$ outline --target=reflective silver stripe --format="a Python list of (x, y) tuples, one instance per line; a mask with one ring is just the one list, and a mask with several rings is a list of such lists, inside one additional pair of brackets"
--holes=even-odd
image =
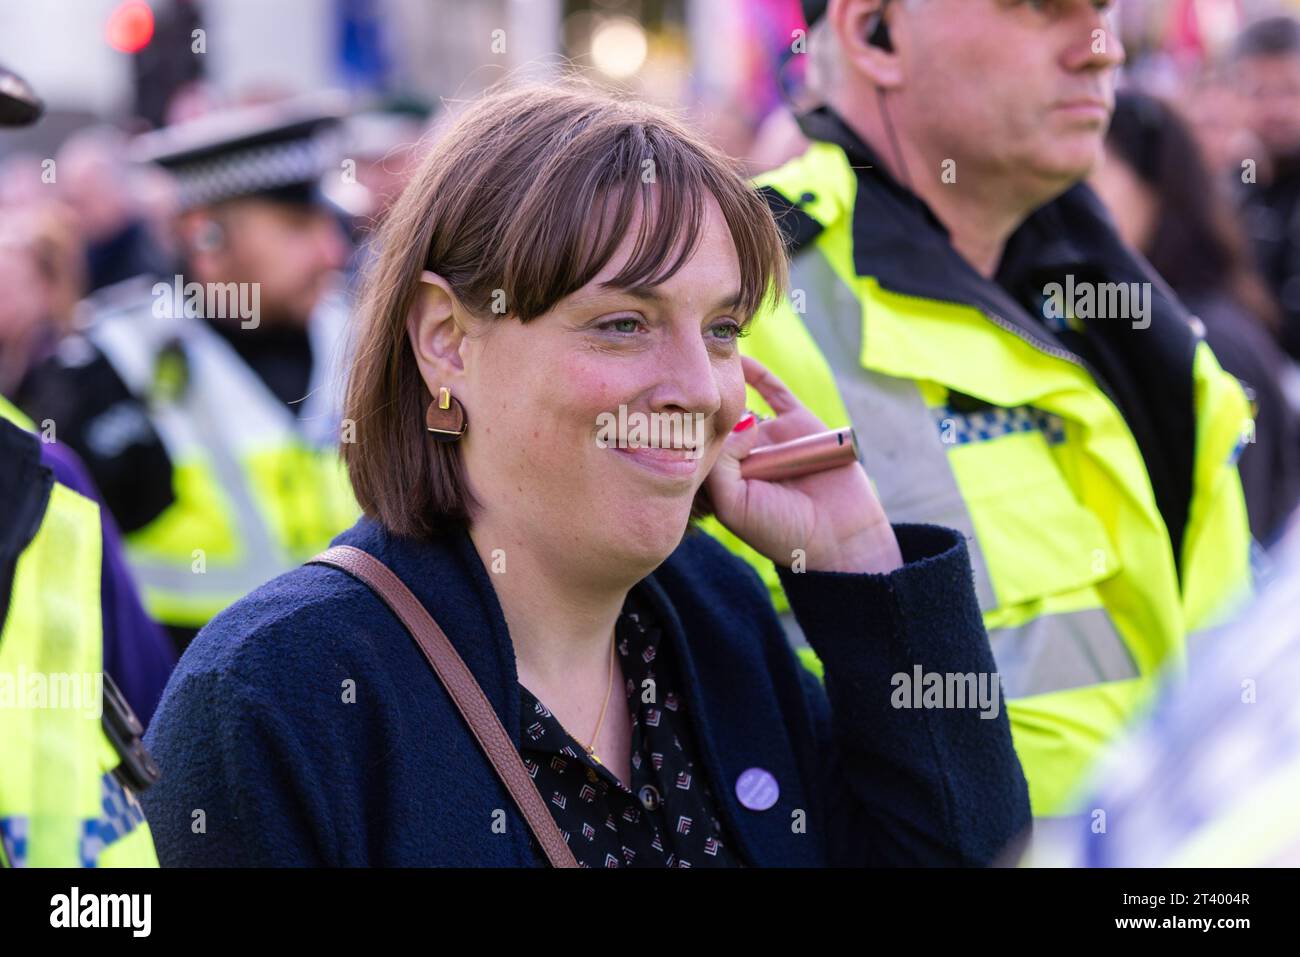
[[(239, 361), (233, 355), (220, 357), (227, 362), (217, 361), (218, 353), (213, 349), (211, 366), (203, 371), (212, 373), (212, 391), (194, 389), (185, 405), (185, 412), (203, 443), (218, 485), (232, 502), (237, 541), (242, 549), (240, 565), (253, 588), (294, 566), (274, 540), (250, 486), (246, 471), (227, 441), (223, 424), (217, 419), (227, 417), (232, 413), (206, 400), (222, 394), (231, 395), (230, 389), (246, 383), (229, 382), (222, 373), (232, 370), (229, 364)], [(262, 428), (272, 431), (274, 419), (268, 415)], [(292, 433), (282, 432), (281, 441), (292, 441)], [(248, 402), (248, 412), (259, 411), (253, 403)], [(200, 576), (191, 575), (191, 588), (195, 583), (193, 579)], [(265, 391), (259, 380), (256, 384)]]
[(216, 484), (228, 497), (232, 506), (235, 539), (242, 551), (235, 563), (214, 569), (205, 555), (203, 573), (193, 572), (193, 563), (176, 563), (143, 558), (138, 549), (130, 549), (128, 555), (132, 570), (143, 587), (181, 597), (187, 602), (225, 604), (246, 594), (293, 566), (276, 545), (254, 499), (245, 472), (224, 440), (221, 425), (214, 421), (213, 411), (196, 390), (182, 408), (175, 410), (204, 449), (203, 461), (211, 468)]
[(861, 367), (863, 306), (854, 293), (842, 282), (820, 250), (811, 248), (797, 256), (791, 266), (791, 286), (806, 293), (807, 311), (802, 320), (833, 372), (838, 390), (858, 435), (864, 465), (892, 522), (942, 524), (961, 532), (968, 542), (980, 607), (986, 612), (997, 607), (997, 600), (969, 512), (954, 475), (932, 414), (914, 381), (886, 376)]
[(215, 568), (209, 563), (203, 573), (192, 572), (192, 565), (161, 562), (129, 555), (129, 563), (133, 576), (142, 587), (167, 593), (198, 605), (217, 603), (223, 605), (243, 596), (288, 569), (277, 569), (267, 577), (259, 577), (259, 573), (250, 573), (248, 565), (236, 564)]
[(151, 557), (128, 545), (128, 560), (141, 586), (202, 606), (228, 604), (297, 564), (278, 544), (258, 504), (240, 453), (302, 443), (292, 415), (225, 342), (202, 321), (191, 318), (163, 319), (153, 316), (151, 304), (147, 302), (108, 317), (91, 329), (91, 337), (138, 394), (148, 394), (155, 358), (166, 336), (182, 335), (189, 362), (189, 385), (180, 402), (156, 403), (150, 407), (151, 418), (174, 463), (197, 461), (211, 471), (214, 483), (230, 500), (234, 539), (241, 550), (236, 563), (214, 568), (206, 555), (204, 573), (194, 573), (191, 560), (179, 556), (170, 560)]
[(1006, 696), (1011, 699), (1088, 686), (1093, 684), (1140, 677), (1137, 665), (1106, 611), (1099, 608), (1067, 613), (1042, 615), (1020, 627), (989, 630), (989, 638)]
[(784, 629), (787, 640), (793, 650), (797, 652), (802, 648), (812, 648), (798, 623), (793, 611), (787, 611), (779, 615), (779, 619)]
[[(1008, 700), (1089, 686), (1098, 683), (1138, 678), (1140, 674), (1134, 660), (1103, 609), (1090, 609), (1079, 612), (1040, 616), (1022, 627), (990, 630), (989, 637), (1004, 693)], [(779, 616), (792, 649), (796, 651), (810, 646), (791, 612)]]

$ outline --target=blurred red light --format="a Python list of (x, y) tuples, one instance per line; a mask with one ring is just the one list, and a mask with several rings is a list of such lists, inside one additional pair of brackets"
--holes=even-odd
[(141, 0), (126, 0), (115, 9), (108, 19), (105, 30), (106, 39), (111, 47), (121, 52), (132, 54), (139, 51), (149, 44), (154, 32), (154, 15), (149, 5)]

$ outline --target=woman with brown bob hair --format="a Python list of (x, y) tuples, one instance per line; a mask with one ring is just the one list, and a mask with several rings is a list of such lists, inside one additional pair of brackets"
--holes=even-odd
[[(741, 478), (740, 461), (752, 448), (826, 430), (778, 380), (739, 353), (737, 341), (766, 297), (782, 295), (786, 268), (780, 233), (765, 203), (725, 159), (664, 111), (567, 85), (496, 92), (471, 105), (429, 155), (383, 225), (360, 321), (341, 450), (365, 516), (325, 556), (262, 587), (214, 619), (190, 646), (170, 682), (147, 738), (163, 778), (143, 799), (163, 865), (499, 865), (670, 866), (990, 863), (1029, 822), (1028, 804), (961, 535), (943, 528), (889, 525), (858, 463), (783, 482)], [(797, 662), (759, 576), (690, 521), (703, 491), (719, 521), (776, 564), (800, 624), (826, 667), (825, 687)], [(944, 705), (919, 687), (922, 674), (991, 683), (991, 699)], [(777, 414), (761, 421), (744, 410), (748, 384)]]

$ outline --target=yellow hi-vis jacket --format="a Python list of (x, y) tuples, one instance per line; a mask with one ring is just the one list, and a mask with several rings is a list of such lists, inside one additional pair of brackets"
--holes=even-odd
[(125, 304), (101, 310), (85, 336), (107, 359), (132, 395), (140, 397), (171, 462), (173, 501), (149, 523), (124, 535), (127, 556), (149, 615), (168, 626), (198, 629), (230, 603), (316, 554), (361, 514), (337, 449), (339, 420), (335, 402), (341, 381), (346, 314), (340, 302), (327, 298), (313, 315), (308, 329), (314, 361), (311, 383), (297, 419), (221, 336), (159, 291), (165, 283), (126, 298)]
[[(1072, 813), (1071, 800), (1098, 753), (1137, 712), (1162, 669), (1182, 662), (1188, 633), (1208, 625), (1249, 592), (1251, 539), (1235, 460), (1251, 427), (1251, 410), (1241, 384), (1222, 371), (1191, 319), (1150, 269), (1120, 245), (1093, 195), (1081, 186), (1031, 217), (1017, 237), (1030, 258), (1068, 267), (1059, 288), (1044, 285), (1044, 316), (1059, 317), (1060, 335), (998, 285), (981, 277), (952, 248), (942, 227), (914, 196), (887, 178), (855, 135), (829, 110), (819, 110), (803, 120), (815, 142), (803, 156), (759, 180), (793, 249), (791, 293), (783, 305), (757, 316), (741, 349), (769, 367), (830, 427), (854, 424), (867, 470), (892, 521), (942, 524), (964, 532), (970, 543), (977, 588), (1036, 817)], [(1165, 478), (1156, 486), (1126, 415), (1090, 363), (1063, 344), (1071, 330), (1111, 350), (1131, 350), (1139, 369), (1159, 387), (1142, 395)], [(1112, 316), (1084, 325), (1098, 310), (1081, 298), (1089, 278), (1138, 283), (1126, 291), (1149, 296), (1147, 315)], [(712, 530), (766, 574), (780, 610), (787, 608), (770, 565), (714, 524)], [(770, 411), (751, 389), (751, 408)]]
[(0, 468), (25, 470), (17, 483), (16, 500), (7, 501), (6, 529), (36, 528), (16, 559), (0, 636), (0, 866), (91, 867), (157, 867), (158, 863), (147, 821), (132, 788), (121, 779), (123, 760), (104, 728), (106, 684), (102, 662), (102, 616), (100, 600), (101, 528), (98, 504), (40, 473), (38, 440), (17, 427), (27, 424), (17, 409), (0, 399)]

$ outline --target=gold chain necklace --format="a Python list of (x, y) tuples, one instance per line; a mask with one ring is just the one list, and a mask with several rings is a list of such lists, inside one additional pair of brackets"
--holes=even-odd
[(592, 744), (583, 746), (588, 754), (594, 761), (601, 764), (605, 763), (594, 753), (594, 746), (597, 741), (605, 716), (611, 694), (615, 660), (614, 651), (616, 643), (616, 630), (610, 642), (610, 658), (606, 694), (600, 715), (591, 739)]
[(612, 689), (612, 682), (614, 670), (614, 651), (617, 641), (617, 631), (615, 630), (610, 643), (610, 658), (605, 699), (592, 738), (592, 744), (586, 746), (561, 723), (558, 717), (551, 711), (551, 715), (565, 732), (578, 743), (591, 758), (599, 764), (605, 764), (594, 751), (594, 746), (598, 738), (606, 713)]

